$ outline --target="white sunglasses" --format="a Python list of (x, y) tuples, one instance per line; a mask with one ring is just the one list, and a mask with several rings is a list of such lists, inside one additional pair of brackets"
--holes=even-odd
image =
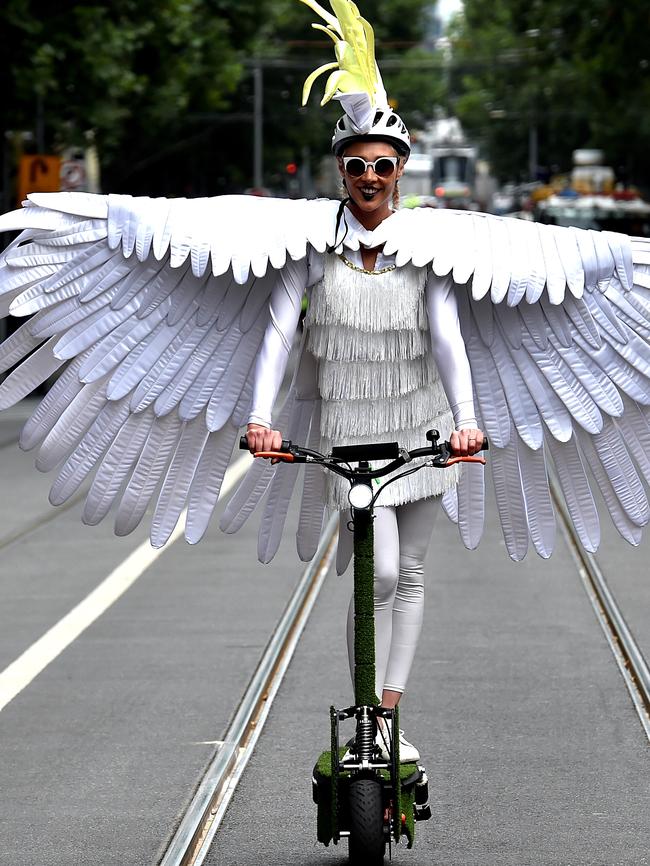
[(360, 177), (367, 172), (368, 168), (372, 168), (373, 172), (380, 177), (386, 178), (391, 176), (395, 171), (400, 157), (392, 156), (384, 156), (377, 158), (373, 163), (357, 156), (342, 157), (345, 172), (352, 177)]

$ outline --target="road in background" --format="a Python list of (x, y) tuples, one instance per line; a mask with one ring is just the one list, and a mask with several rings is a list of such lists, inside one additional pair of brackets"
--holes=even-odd
[[(560, 535), (554, 557), (547, 563), (532, 554), (521, 565), (509, 562), (494, 520), (478, 552), (462, 549), (454, 526), (440, 516), (427, 566), (427, 606), (423, 636), (402, 714), (407, 736), (419, 746), (431, 778), (432, 821), (419, 825), (416, 849), (395, 851), (396, 863), (456, 866), (643, 866), (650, 850), (647, 742), (621, 677)], [(301, 571), (290, 532), (270, 567), (256, 563), (256, 519), (239, 534), (226, 539), (215, 526), (197, 548), (178, 541), (115, 603), (0, 713), (2, 816), (1, 866), (87, 866), (154, 866), (229, 721)], [(260, 741), (206, 862), (213, 866), (343, 863), (346, 847), (325, 849), (315, 843), (315, 808), (311, 802), (310, 778), (313, 762), (328, 740), (328, 705), (346, 705), (351, 699), (343, 634), (352, 576), (327, 580)], [(90, 529), (79, 524), (80, 503), (66, 511), (49, 507), (46, 497), (51, 479), (32, 470), (33, 457), (7, 446), (0, 448), (0, 671), (10, 663), (104, 579), (148, 534), (144, 525), (126, 540), (113, 537), (110, 523)], [(599, 558), (631, 626), (650, 653), (647, 547), (633, 550), (606, 530)], [(22, 409), (0, 421), (0, 446), (16, 435)]]
[[(419, 747), (430, 778), (431, 821), (418, 825), (415, 849), (395, 848), (393, 863), (417, 866), (639, 866), (650, 862), (648, 741), (560, 533), (554, 557), (547, 562), (532, 554), (519, 565), (509, 561), (494, 518), (478, 552), (463, 551), (455, 527), (443, 518), (437, 524), (427, 566), (427, 601), (423, 633), (402, 714), (406, 735)], [(342, 637), (350, 576), (342, 581), (334, 577), (326, 584), (258, 746), (213, 845), (205, 866), (286, 866), (339, 866), (346, 862), (347, 843), (326, 849), (315, 841), (315, 809), (310, 798), (310, 774), (316, 758), (328, 741), (328, 705), (344, 706), (351, 700), (350, 689), (342, 689), (347, 673)], [(634, 571), (629, 562), (641, 562), (640, 552), (607, 535), (609, 565), (627, 570), (629, 599), (639, 590), (638, 619), (647, 603), (647, 568)]]
[[(272, 565), (263, 567), (256, 560), (256, 528), (252, 525), (230, 539), (216, 529), (217, 515), (209, 538), (193, 548), (181, 540), (168, 549), (107, 612), (94, 623), (0, 713), (0, 788), (3, 794), (1, 866), (88, 866), (152, 866), (171, 834), (232, 715), (301, 571), (292, 537), (287, 537)], [(0, 449), (0, 477), (5, 481), (0, 511), (0, 672), (77, 604), (148, 536), (144, 525), (126, 539), (114, 538), (110, 522), (91, 529), (80, 524), (81, 503), (65, 512), (47, 505), (46, 491), (53, 478), (33, 471), (33, 458), (12, 446)], [(45, 520), (13, 543), (1, 547), (9, 533)]]

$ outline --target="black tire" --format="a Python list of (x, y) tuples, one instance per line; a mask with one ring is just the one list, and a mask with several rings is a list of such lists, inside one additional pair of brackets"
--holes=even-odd
[(349, 858), (352, 866), (383, 866), (385, 850), (384, 825), (384, 811), (381, 782), (375, 778), (360, 777), (350, 781), (349, 797), (350, 832), (349, 841)]

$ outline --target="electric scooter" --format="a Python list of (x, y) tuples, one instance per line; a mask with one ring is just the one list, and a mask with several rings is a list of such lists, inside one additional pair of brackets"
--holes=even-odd
[[(429, 430), (426, 435), (429, 445), (409, 452), (394, 442), (334, 447), (327, 456), (284, 440), (279, 451), (255, 453), (256, 457), (272, 458), (286, 462), (318, 465), (347, 479), (350, 485), (351, 528), (354, 536), (354, 634), (355, 704), (344, 709), (330, 708), (330, 750), (321, 753), (314, 768), (312, 780), (313, 799), (317, 806), (317, 839), (326, 845), (348, 838), (350, 863), (354, 866), (381, 866), (387, 849), (405, 837), (409, 848), (414, 845), (415, 823), (431, 817), (428, 795), (428, 778), (424, 767), (414, 763), (399, 763), (399, 708), (381, 708), (375, 687), (373, 508), (382, 490), (398, 478), (429, 468), (443, 469), (459, 462), (486, 464), (483, 457), (453, 457), (450, 442), (440, 442), (438, 430)], [(355, 736), (345, 745), (341, 740), (341, 724), (353, 719), (355, 723)], [(418, 459), (416, 464), (373, 488), (372, 483)], [(376, 745), (378, 726), (382, 729), (385, 750)], [(370, 461), (391, 461), (374, 471)], [(247, 440), (243, 435), (239, 446), (248, 449)], [(489, 449), (486, 439), (481, 450)]]

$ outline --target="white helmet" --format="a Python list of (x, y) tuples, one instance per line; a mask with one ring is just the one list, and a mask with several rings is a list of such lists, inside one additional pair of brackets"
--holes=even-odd
[(332, 151), (337, 157), (347, 145), (356, 141), (375, 140), (386, 141), (393, 145), (401, 156), (408, 156), (410, 152), (410, 135), (402, 119), (391, 108), (376, 110), (370, 131), (365, 134), (360, 133), (353, 124), (349, 116), (345, 113), (337, 122), (332, 140)]

